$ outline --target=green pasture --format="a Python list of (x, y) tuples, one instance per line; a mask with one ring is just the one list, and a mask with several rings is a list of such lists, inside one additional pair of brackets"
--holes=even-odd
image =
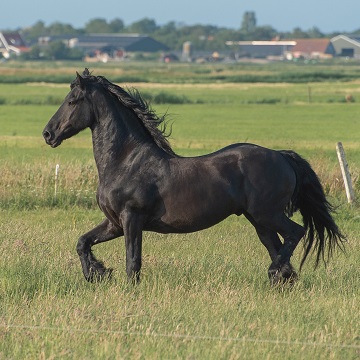
[[(59, 209), (26, 212), (2, 211), (1, 241), (0, 246), (2, 257), (0, 278), (1, 290), (1, 333), (0, 351), (3, 358), (23, 359), (50, 358), (86, 359), (90, 358), (211, 359), (256, 359), (275, 358), (281, 354), (282, 359), (302, 359), (312, 357), (319, 359), (355, 359), (359, 356), (358, 263), (359, 250), (354, 240), (348, 254), (336, 254), (336, 260), (314, 272), (309, 263), (294, 288), (269, 288), (266, 272), (269, 262), (266, 252), (257, 239), (253, 230), (245, 220), (232, 217), (215, 227), (199, 233), (184, 235), (169, 235), (145, 234), (142, 284), (136, 287), (127, 284), (125, 278), (123, 241), (116, 240), (97, 248), (95, 252), (107, 265), (115, 268), (114, 280), (100, 284), (87, 284), (83, 278), (75, 250), (76, 238), (103, 218), (98, 211), (75, 208), (70, 211)], [(346, 228), (351, 239), (356, 239), (358, 224), (353, 212), (349, 221), (343, 214), (338, 217), (339, 225)], [(297, 267), (300, 252), (294, 256)]]
[[(95, 195), (97, 180), (91, 146), (90, 131), (85, 131), (54, 149), (46, 146), (41, 136), (41, 131), (69, 90), (69, 84), (30, 83), (0, 84), (0, 358), (9, 359), (113, 359), (293, 359), (358, 359), (360, 355), (359, 313), (359, 206), (347, 204), (335, 150), (338, 140), (343, 143), (357, 194), (360, 186), (359, 118), (360, 96), (357, 81), (303, 84), (251, 84), (237, 83), (181, 84), (139, 83), (135, 85), (144, 95), (162, 93), (173, 102), (153, 103), (153, 108), (160, 114), (167, 113), (172, 128), (171, 143), (177, 153), (186, 156), (194, 156), (213, 151), (232, 142), (250, 142), (277, 149), (293, 149), (306, 157), (320, 176), (330, 200), (338, 206), (335, 219), (350, 241), (346, 253), (336, 252), (333, 260), (314, 271), (311, 258), (294, 287), (270, 288), (266, 274), (270, 261), (254, 230), (245, 218), (233, 216), (211, 229), (187, 235), (164, 235), (146, 233), (144, 238), (142, 283), (134, 287), (126, 282), (124, 241), (120, 239), (94, 247), (94, 252), (107, 266), (115, 269), (113, 280), (104, 283), (88, 284), (84, 280), (75, 248), (78, 237), (101, 221), (103, 216), (96, 206)], [(54, 192), (54, 172), (56, 164), (60, 164), (58, 191), (56, 198)], [(294, 265), (298, 268), (302, 250), (300, 245), (293, 257)], [(121, 70), (103, 67), (109, 79)], [(344, 99), (350, 93), (355, 101), (347, 103)], [(187, 98), (184, 104), (175, 100)], [(131, 82), (118, 83), (133, 86)], [(297, 213), (295, 220), (302, 221)]]
[(137, 61), (125, 62), (92, 63), (60, 61), (42, 62), (18, 62), (14, 61), (0, 64), (0, 83), (50, 82), (55, 83), (66, 83), (70, 82), (76, 70), (80, 72), (86, 67), (98, 74), (111, 77), (113, 81), (135, 83), (143, 82), (150, 83), (179, 84), (189, 84), (202, 83), (206, 84), (221, 83), (291, 83), (306, 84), (312, 82), (320, 83), (330, 81), (334, 82), (339, 81), (344, 82), (358, 79), (360, 74), (360, 68), (357, 60), (335, 59), (331, 61), (303, 62), (274, 62), (270, 63), (259, 61), (251, 63), (242, 62), (234, 63), (215, 62), (202, 64), (186, 63), (173, 63), (169, 64), (152, 62)]

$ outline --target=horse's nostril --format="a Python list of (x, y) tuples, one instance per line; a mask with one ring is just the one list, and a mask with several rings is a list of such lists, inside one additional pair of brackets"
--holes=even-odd
[(44, 139), (48, 141), (51, 140), (52, 136), (52, 133), (50, 131), (46, 130), (45, 131), (44, 129), (43, 134)]

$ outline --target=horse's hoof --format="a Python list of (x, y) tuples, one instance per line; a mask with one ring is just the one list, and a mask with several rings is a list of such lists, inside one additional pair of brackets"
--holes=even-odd
[(269, 269), (268, 274), (268, 275), (270, 282), (271, 286), (275, 286), (280, 284), (281, 282), (282, 284), (282, 278), (281, 273), (279, 269)]
[(276, 269), (270, 267), (268, 271), (268, 275), (270, 280), (270, 284), (273, 286), (281, 285), (284, 284), (288, 284), (292, 285), (297, 281), (298, 277), (297, 273), (296, 273), (291, 265), (292, 264), (287, 263)]
[(91, 268), (87, 277), (85, 277), (88, 282), (95, 283), (109, 280), (113, 277), (112, 276), (113, 269), (101, 269), (101, 271), (100, 272), (98, 268), (97, 270)]
[(287, 263), (282, 266), (280, 271), (285, 282), (289, 282), (291, 283), (295, 282), (298, 278), (298, 276), (297, 274), (290, 263)]

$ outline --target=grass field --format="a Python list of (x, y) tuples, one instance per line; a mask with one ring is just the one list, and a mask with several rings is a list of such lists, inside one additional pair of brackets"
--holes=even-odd
[[(187, 235), (160, 235), (146, 232), (144, 240), (142, 283), (134, 288), (125, 281), (125, 254), (123, 240), (115, 240), (95, 248), (96, 255), (115, 270), (113, 281), (90, 285), (84, 281), (75, 247), (78, 237), (102, 220), (103, 216), (97, 208), (94, 196), (97, 180), (92, 154), (90, 133), (85, 131), (54, 150), (45, 145), (41, 137), (41, 131), (68, 90), (68, 84), (0, 84), (0, 153), (0, 359), (121, 359), (306, 359), (358, 359), (360, 355), (359, 266), (360, 253), (358, 239), (360, 217), (358, 204), (347, 205), (335, 151), (335, 143), (341, 140), (344, 146), (357, 194), (360, 186), (359, 118), (360, 100), (357, 80), (344, 83), (311, 83), (311, 103), (307, 84), (180, 84), (139, 83), (135, 86), (144, 92), (164, 92), (189, 99), (185, 104), (153, 104), (158, 113), (168, 112), (173, 124), (171, 142), (177, 153), (190, 156), (206, 153), (232, 142), (251, 142), (276, 149), (291, 148), (307, 157), (320, 176), (330, 200), (338, 206), (336, 220), (348, 237), (348, 252), (337, 253), (327, 267), (321, 266), (314, 272), (310, 259), (294, 287), (270, 288), (266, 272), (270, 261), (254, 230), (245, 218), (233, 216), (211, 229)], [(54, 198), (54, 171), (56, 163), (61, 165), (57, 199)], [(294, 256), (294, 265), (298, 268), (302, 250), (300, 245)], [(346, 104), (342, 99), (351, 92), (356, 102)]]

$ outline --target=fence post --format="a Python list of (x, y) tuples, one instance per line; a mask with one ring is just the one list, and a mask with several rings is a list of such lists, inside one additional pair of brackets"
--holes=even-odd
[(57, 196), (58, 182), (59, 168), (59, 164), (56, 164), (55, 170), (55, 174), (54, 191), (54, 197), (56, 201)]
[(343, 178), (345, 187), (346, 195), (347, 195), (348, 203), (352, 203), (355, 199), (355, 196), (354, 191), (352, 186), (351, 177), (348, 169), (348, 165), (346, 159), (345, 154), (342, 143), (338, 141), (336, 148), (338, 158)]

